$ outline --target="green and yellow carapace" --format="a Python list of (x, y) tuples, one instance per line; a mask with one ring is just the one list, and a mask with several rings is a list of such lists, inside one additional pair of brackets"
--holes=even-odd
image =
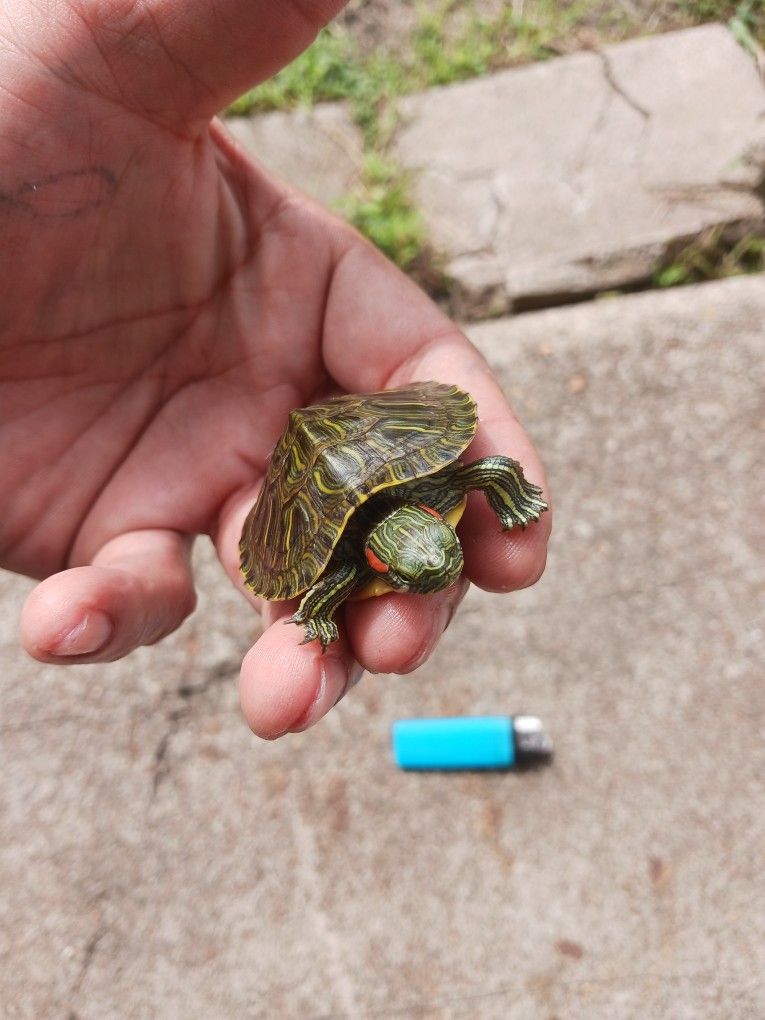
[(324, 649), (339, 636), (333, 613), (349, 598), (363, 598), (392, 591), (433, 593), (456, 583), (463, 569), (462, 550), (455, 529), (470, 490), (481, 488), (504, 530), (536, 521), (547, 508), (540, 489), (527, 481), (518, 462), (498, 454), (464, 465), (459, 459), (475, 434), (477, 423), (475, 400), (455, 385), (425, 382), (376, 393), (341, 397), (291, 412), (288, 426), (275, 448), (260, 495), (245, 521), (240, 544), (241, 568), (248, 588), (269, 601), (304, 596), (291, 621), (305, 626), (304, 643), (318, 639)]

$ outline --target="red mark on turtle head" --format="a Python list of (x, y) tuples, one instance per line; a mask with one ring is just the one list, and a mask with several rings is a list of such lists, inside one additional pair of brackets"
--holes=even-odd
[(371, 548), (367, 547), (365, 550), (366, 559), (370, 567), (377, 573), (387, 573), (390, 566), (383, 562), (374, 552)]

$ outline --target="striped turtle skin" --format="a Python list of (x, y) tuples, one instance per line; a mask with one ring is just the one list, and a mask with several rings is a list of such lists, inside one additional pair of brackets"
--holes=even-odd
[(256, 595), (271, 600), (290, 599), (306, 591), (323, 574), (353, 512), (378, 492), (432, 475), (456, 461), (472, 440), (477, 425), (475, 400), (455, 385), (425, 382), (370, 394), (341, 397), (290, 412), (288, 427), (276, 445), (259, 498), (245, 520), (240, 546), (241, 568), (247, 585)]

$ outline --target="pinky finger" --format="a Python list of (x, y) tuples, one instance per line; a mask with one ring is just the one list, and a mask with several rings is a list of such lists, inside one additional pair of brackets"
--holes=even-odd
[(175, 629), (194, 609), (196, 600), (190, 564), (191, 539), (172, 531), (146, 529), (124, 534), (113, 539), (100, 550), (90, 565), (68, 569), (47, 578), (32, 591), (23, 608), (21, 622), (21, 641), (28, 653), (40, 661), (60, 664), (114, 661), (140, 646), (154, 643)]

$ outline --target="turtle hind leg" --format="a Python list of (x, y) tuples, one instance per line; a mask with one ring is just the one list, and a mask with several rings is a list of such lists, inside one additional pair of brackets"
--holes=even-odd
[(455, 480), (464, 490), (479, 489), (483, 490), (490, 506), (499, 519), (503, 530), (508, 530), (516, 525), (523, 527), (539, 518), (548, 507), (542, 496), (542, 490), (525, 479), (521, 466), (516, 460), (503, 456), (490, 456), (461, 467), (456, 474)]
[(331, 563), (316, 583), (305, 593), (296, 613), (284, 622), (302, 624), (306, 633), (301, 644), (306, 644), (314, 640), (320, 640), (323, 653), (330, 644), (338, 639), (339, 632), (333, 617), (336, 611), (358, 585), (360, 578), (360, 571), (355, 563), (347, 561), (335, 564)]

